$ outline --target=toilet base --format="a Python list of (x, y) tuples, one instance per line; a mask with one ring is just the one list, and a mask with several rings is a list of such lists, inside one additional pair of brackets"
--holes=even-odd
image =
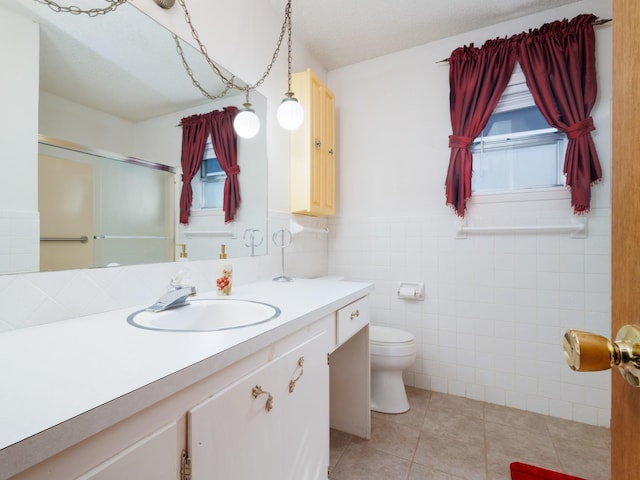
[(370, 406), (371, 410), (382, 413), (397, 414), (407, 412), (410, 408), (402, 376), (402, 371), (371, 370), (371, 393)]

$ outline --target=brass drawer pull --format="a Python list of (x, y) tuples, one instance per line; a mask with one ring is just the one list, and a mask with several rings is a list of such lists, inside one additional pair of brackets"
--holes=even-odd
[(273, 406), (273, 396), (268, 392), (263, 390), (261, 386), (257, 385), (252, 389), (252, 394), (253, 398), (258, 398), (259, 395), (266, 394), (267, 396), (267, 400), (265, 406), (266, 411), (268, 412), (272, 410)]
[(289, 386), (289, 393), (293, 393), (296, 383), (302, 376), (304, 372), (303, 368), (304, 360), (304, 356), (301, 356), (298, 360), (297, 364), (300, 368), (300, 372), (298, 376), (294, 379), (290, 381)]
[(354, 320), (355, 318), (359, 317), (360, 313), (358, 309), (352, 312), (351, 312), (350, 316), (350, 320)]

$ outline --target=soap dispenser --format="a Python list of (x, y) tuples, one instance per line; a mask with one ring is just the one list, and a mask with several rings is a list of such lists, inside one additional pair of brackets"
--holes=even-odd
[(177, 261), (188, 261), (188, 255), (186, 249), (186, 244), (182, 243), (184, 244), (176, 244), (177, 247), (181, 247), (181, 251), (179, 254)]
[(228, 295), (231, 293), (232, 285), (232, 266), (231, 262), (227, 260), (227, 255), (225, 250), (226, 246), (222, 243), (219, 258), (216, 262), (215, 269), (216, 291), (218, 295)]

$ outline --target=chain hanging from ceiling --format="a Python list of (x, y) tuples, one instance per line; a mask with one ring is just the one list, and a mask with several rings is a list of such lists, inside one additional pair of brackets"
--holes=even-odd
[(191, 31), (192, 35), (198, 46), (200, 51), (212, 69), (220, 78), (222, 82), (230, 88), (240, 90), (245, 92), (248, 100), (249, 92), (261, 86), (269, 75), (276, 61), (280, 51), (285, 34), (288, 30), (289, 34), (289, 45), (291, 42), (291, 0), (287, 0), (287, 5), (285, 11), (285, 18), (271, 59), (260, 79), (253, 84), (241, 85), (236, 84), (233, 79), (227, 78), (213, 60), (209, 57), (206, 46), (200, 40), (199, 35), (192, 22), (190, 14), (186, 5), (185, 0), (177, 0), (184, 12), (185, 20)]
[[(277, 115), (279, 123), (287, 130), (292, 130), (298, 127), (303, 121), (303, 110), (291, 90), (292, 40), (292, 23), (291, 0), (287, 0), (285, 10), (285, 16), (273, 54), (261, 77), (253, 84), (238, 84), (235, 77), (228, 78), (208, 55), (207, 49), (200, 39), (198, 32), (194, 26), (188, 9), (184, 0), (177, 0), (184, 12), (185, 20), (200, 51), (213, 71), (226, 87), (221, 93), (215, 95), (209, 94), (195, 77), (191, 68), (187, 62), (178, 37), (172, 33), (176, 46), (177, 51), (182, 60), (183, 66), (195, 87), (207, 98), (213, 100), (221, 98), (232, 88), (244, 92), (246, 96), (244, 107), (235, 118), (234, 127), (240, 136), (250, 138), (258, 132), (260, 122), (249, 101), (250, 92), (261, 86), (269, 75), (277, 59), (283, 43), (285, 33), (289, 34), (287, 43), (288, 51), (287, 63), (288, 89), (278, 109)], [(129, 0), (104, 0), (108, 3), (107, 7), (83, 9), (77, 6), (61, 6), (53, 0), (33, 0), (39, 3), (46, 5), (55, 12), (71, 13), (76, 15), (83, 14), (93, 17), (106, 14), (112, 11)], [(176, 0), (154, 0), (157, 5), (165, 9), (171, 8)]]
[[(216, 100), (224, 97), (232, 87), (229, 83), (225, 83), (225, 88), (220, 93), (216, 94), (211, 94), (204, 89), (200, 83), (196, 78), (191, 68), (186, 59), (178, 36), (172, 33), (172, 36), (176, 45), (176, 50), (178, 54), (181, 58), (183, 66), (187, 74), (191, 79), (193, 84), (202, 94), (202, 95), (211, 100)], [(236, 76), (232, 76), (230, 80), (233, 82)]]
[(77, 6), (62, 6), (52, 0), (33, 0), (39, 3), (46, 5), (55, 12), (60, 13), (70, 13), (76, 15), (85, 14), (90, 17), (94, 17), (106, 14), (110, 12), (115, 11), (117, 7), (127, 2), (127, 0), (105, 0), (109, 5), (103, 8), (91, 8), (85, 10)]

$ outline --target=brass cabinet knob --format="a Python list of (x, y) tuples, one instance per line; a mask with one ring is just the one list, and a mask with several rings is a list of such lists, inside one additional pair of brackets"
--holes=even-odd
[(297, 360), (297, 365), (300, 369), (300, 371), (296, 378), (290, 380), (289, 387), (289, 393), (293, 393), (297, 382), (303, 375), (304, 371), (303, 369), (304, 361), (304, 356), (302, 356)]
[(607, 370), (617, 364), (621, 373), (628, 383), (634, 386), (640, 386), (640, 325), (625, 325), (619, 331), (614, 343), (604, 337), (593, 333), (570, 329), (565, 333), (563, 343), (564, 357), (568, 364), (573, 370), (582, 372)]
[(252, 388), (252, 394), (253, 398), (257, 398), (261, 395), (267, 395), (267, 399), (265, 405), (265, 409), (268, 413), (272, 410), (273, 406), (273, 397), (270, 392), (263, 390), (261, 386), (257, 385)]

